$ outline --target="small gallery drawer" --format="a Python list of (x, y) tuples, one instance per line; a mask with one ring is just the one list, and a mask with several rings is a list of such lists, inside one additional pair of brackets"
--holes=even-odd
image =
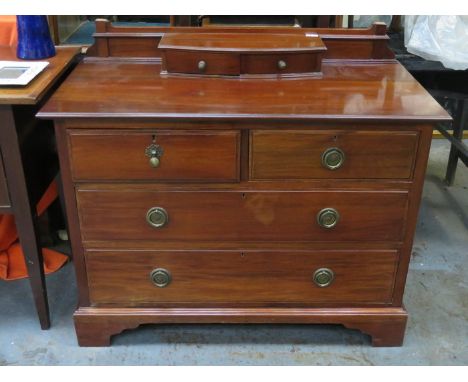
[(251, 180), (284, 179), (312, 179), (316, 178), (367, 179), (408, 179), (412, 177), (419, 132), (413, 131), (334, 131), (330, 130), (302, 131), (297, 130), (281, 131), (268, 131), (251, 131), (250, 176)]
[(5, 173), (4, 174), (3, 160), (0, 152), (0, 207), (3, 207), (11, 205), (10, 204), (7, 185)]
[(408, 191), (338, 191), (334, 192), (320, 191), (273, 192), (205, 191), (152, 191), (149, 185), (136, 190), (122, 186), (95, 190), (93, 186), (86, 186), (76, 191), (83, 241), (161, 240), (192, 241), (313, 241), (402, 241), (408, 198)]
[(69, 134), (69, 140), (71, 155), (71, 164), (74, 180), (134, 180), (185, 181), (207, 181), (234, 182), (239, 180), (239, 169), (240, 133), (236, 131), (165, 131), (143, 132), (121, 131), (116, 132), (88, 131), (82, 131), (72, 130)]
[(301, 53), (284, 53), (280, 54), (250, 54), (242, 55), (241, 60), (241, 73), (248, 74), (271, 74), (275, 73), (279, 74), (298, 73), (318, 73), (321, 69), (321, 54)]
[(286, 303), (311, 304), (369, 303), (386, 304), (391, 303), (398, 253), (394, 250), (366, 251), (277, 252), (269, 251), (242, 252), (154, 251), (93, 251), (86, 251), (86, 263), (92, 304), (117, 304), (133, 306), (141, 304), (173, 303), (203, 303), (207, 304), (234, 303)]
[(170, 52), (165, 52), (165, 57), (163, 70), (165, 70), (170, 73), (202, 74), (207, 75), (216, 75), (220, 74), (225, 75), (239, 75), (240, 71), (240, 60), (238, 55), (227, 54), (223, 53), (193, 52), (172, 51)]

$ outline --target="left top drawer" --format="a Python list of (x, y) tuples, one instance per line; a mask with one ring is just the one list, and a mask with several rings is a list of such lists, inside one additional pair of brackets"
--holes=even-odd
[(166, 130), (148, 131), (113, 131), (91, 130), (69, 130), (68, 135), (71, 157), (71, 170), (75, 181), (93, 181), (97, 180), (110, 181), (128, 180), (157, 181), (169, 181), (234, 182), (239, 181), (240, 173), (240, 131), (170, 131)]

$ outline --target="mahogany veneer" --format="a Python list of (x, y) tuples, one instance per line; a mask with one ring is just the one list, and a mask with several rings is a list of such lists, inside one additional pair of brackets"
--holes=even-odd
[[(381, 241), (398, 242), (403, 240), (408, 201), (408, 191), (335, 191), (315, 190), (290, 192), (277, 185), (277, 189), (260, 192), (221, 191), (211, 190), (206, 185), (203, 191), (153, 191), (149, 185), (143, 190), (132, 190), (131, 186), (126, 185), (118, 190), (77, 190), (76, 197), (80, 215), (82, 241), (140, 240), (219, 241), (265, 241), (267, 246), (271, 241)], [(160, 230), (156, 230), (143, 219), (148, 209), (153, 206), (161, 206), (170, 212), (168, 224)], [(316, 216), (321, 209), (329, 206), (338, 210), (340, 214), (340, 221), (334, 229), (324, 229), (316, 223)]]
[(148, 158), (142, 154), (142, 149), (150, 145), (156, 136), (153, 131), (135, 133), (118, 131), (100, 132), (84, 130), (86, 131), (70, 131), (70, 146), (74, 180), (132, 180), (201, 181), (226, 182), (239, 180), (239, 163), (240, 133), (236, 131), (224, 131), (220, 132), (206, 131), (158, 131), (155, 141), (164, 148), (157, 171), (148, 171)]
[[(401, 346), (407, 318), (402, 301), (433, 125), (450, 117), (395, 59), (386, 45), (385, 27), (379, 23), (368, 29), (344, 30), (337, 29), (255, 28), (255, 33), (246, 28), (120, 28), (98, 21), (95, 46), (37, 115), (55, 120), (69, 224), (79, 289), (79, 305), (74, 318), (80, 346), (106, 346), (114, 334), (147, 323), (338, 323), (370, 334), (374, 346)], [(306, 34), (317, 34), (315, 41), (322, 57), (321, 77), (301, 77), (303, 67), (315, 62), (302, 50)], [(299, 64), (289, 66), (291, 77), (277, 76), (277, 59), (288, 53)], [(209, 62), (202, 73), (193, 75), (201, 58)], [(266, 74), (271, 77), (239, 77), (241, 71)], [(161, 74), (164, 69), (182, 73), (176, 76)], [(273, 34), (287, 35), (280, 42)], [(282, 52), (272, 52), (275, 43)]]
[(309, 33), (298, 34), (234, 33), (218, 33), (209, 34), (203, 33), (165, 33), (157, 47), (162, 51), (162, 73), (196, 74), (209, 75), (301, 75), (315, 75), (320, 72), (323, 53), (327, 49), (318, 35)]
[(321, 162), (321, 156), (327, 148), (337, 146), (346, 154), (345, 163), (333, 174), (333, 178), (361, 179), (410, 179), (412, 175), (417, 145), (419, 137), (416, 131), (345, 131), (341, 130), (323, 131), (300, 131), (296, 130), (270, 131), (251, 131), (250, 162), (250, 177), (257, 180), (330, 178), (330, 170), (324, 167)]
[[(90, 250), (86, 254), (91, 303), (96, 304), (121, 304), (133, 306), (161, 303), (180, 305), (186, 303), (199, 303), (204, 304), (208, 301), (214, 305), (230, 304), (243, 305), (254, 304), (259, 305), (274, 304), (287, 305), (291, 303), (304, 305), (369, 304), (382, 304), (391, 303), (395, 273), (398, 262), (398, 251), (366, 251), (266, 252), (211, 251), (207, 252), (171, 252), (149, 251), (107, 252)], [(172, 285), (156, 293), (152, 284), (147, 282), (148, 274), (148, 264), (164, 264), (172, 273)], [(335, 273), (336, 281), (331, 288), (317, 288), (311, 281), (310, 271), (324, 266), (332, 268)]]

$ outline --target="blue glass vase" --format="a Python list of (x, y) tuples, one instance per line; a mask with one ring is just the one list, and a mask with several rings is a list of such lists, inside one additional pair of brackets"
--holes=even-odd
[(17, 16), (18, 41), (17, 50), (17, 57), (21, 59), (35, 60), (42, 59), (54, 56), (56, 54), (54, 45), (52, 41), (46, 16)]

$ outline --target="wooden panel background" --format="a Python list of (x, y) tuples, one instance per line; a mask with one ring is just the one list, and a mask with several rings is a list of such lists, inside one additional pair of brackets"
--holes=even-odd
[[(162, 53), (157, 47), (164, 33), (168, 32), (189, 33), (216, 33), (227, 32), (246, 33), (253, 32), (252, 28), (232, 27), (212, 27), (208, 28), (192, 27), (127, 27), (115, 26), (106, 20), (96, 20), (95, 44), (89, 48), (87, 55), (97, 57), (127, 57), (155, 59), (160, 59)], [(307, 28), (285, 27), (273, 28), (275, 33), (288, 34), (298, 34), (311, 33), (318, 34), (328, 49), (324, 54), (325, 59), (394, 59), (394, 53), (387, 47), (386, 25), (382, 23), (375, 23), (370, 27), (365, 29), (327, 28)], [(272, 28), (257, 27), (253, 29), (257, 33), (272, 33)]]

